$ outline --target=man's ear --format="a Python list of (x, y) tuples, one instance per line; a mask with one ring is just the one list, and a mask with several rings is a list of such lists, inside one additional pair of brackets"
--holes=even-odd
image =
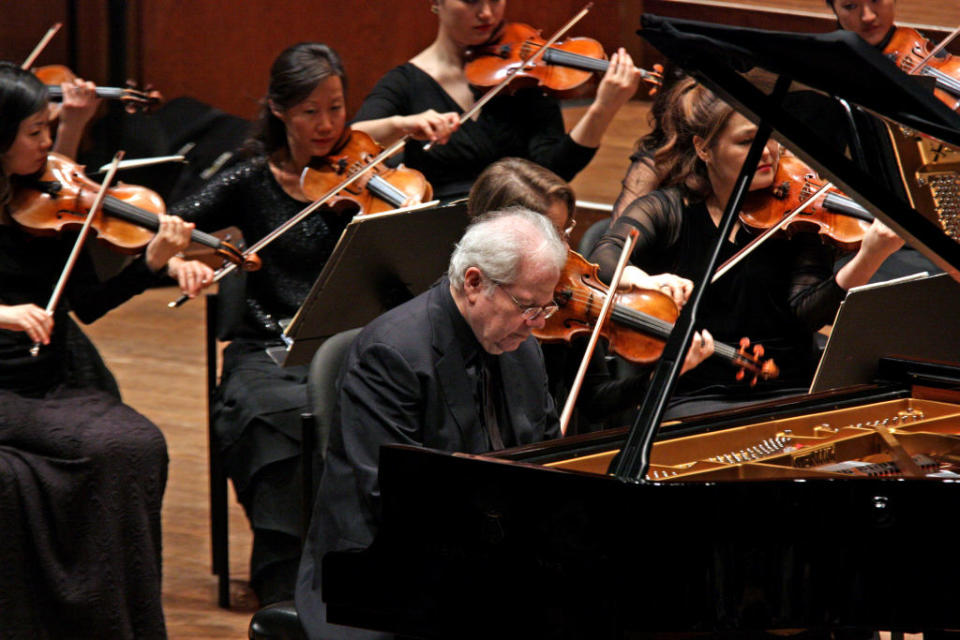
[(475, 267), (469, 267), (464, 274), (464, 283), (463, 288), (465, 296), (472, 301), (474, 296), (482, 295), (485, 288), (484, 277), (482, 271)]

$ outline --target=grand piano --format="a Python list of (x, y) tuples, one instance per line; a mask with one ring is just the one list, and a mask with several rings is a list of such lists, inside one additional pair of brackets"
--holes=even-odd
[[(910, 631), (960, 629), (960, 580), (951, 573), (948, 551), (953, 515), (960, 511), (960, 354), (945, 354), (945, 362), (915, 362), (889, 356), (878, 361), (877, 382), (661, 424), (663, 397), (671, 391), (671, 370), (687, 342), (679, 338), (666, 351), (634, 428), (583, 435), (479, 457), (406, 447), (387, 447), (381, 453), (382, 524), (374, 543), (365, 550), (331, 553), (322, 560), (323, 591), (331, 622), (425, 638), (629, 638), (659, 632), (738, 634), (774, 630), (877, 630)], [(960, 118), (853, 34), (804, 35), (776, 33), (645, 16), (640, 34), (756, 122), (769, 124), (786, 145), (955, 277), (960, 271), (960, 246), (940, 216), (919, 210), (842, 153), (822, 141), (781, 106), (787, 87), (819, 90), (898, 123), (904, 136), (923, 134), (960, 148)]]

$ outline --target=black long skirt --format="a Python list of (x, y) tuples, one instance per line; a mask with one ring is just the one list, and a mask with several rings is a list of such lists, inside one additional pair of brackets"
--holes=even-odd
[(253, 340), (233, 340), (224, 353), (223, 372), (215, 406), (214, 427), (220, 443), (220, 455), (250, 522), (254, 537), (250, 566), (251, 584), (262, 604), (292, 599), (300, 553), (301, 517), (301, 413), (307, 409), (307, 366), (279, 367), (265, 352), (265, 343)]
[(0, 389), (0, 569), (0, 638), (166, 638), (161, 599), (161, 504), (167, 476), (167, 451), (162, 433), (146, 418), (101, 390), (57, 388), (41, 398), (28, 398)]

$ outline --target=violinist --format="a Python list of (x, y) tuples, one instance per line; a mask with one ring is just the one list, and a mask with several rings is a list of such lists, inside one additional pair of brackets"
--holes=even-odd
[[(35, 237), (14, 224), (10, 203), (15, 191), (44, 168), (51, 147), (47, 90), (41, 82), (15, 65), (0, 62), (0, 470), (0, 516), (4, 530), (0, 550), (0, 624), (8, 637), (166, 638), (161, 602), (161, 506), (167, 471), (167, 454), (163, 435), (149, 420), (121, 402), (118, 394), (81, 383), (77, 368), (92, 364), (73, 362), (67, 310), (89, 323), (161, 279), (167, 259), (188, 245), (192, 226), (172, 216), (160, 216), (160, 229), (141, 256), (110, 280), (100, 283), (83, 253), (66, 285), (64, 301), (51, 316), (44, 310), (74, 242), (70, 237)], [(36, 358), (29, 353), (34, 342), (41, 344)]]
[[(352, 124), (386, 146), (408, 133), (415, 139), (407, 142), (404, 153), (404, 164), (423, 172), (441, 199), (464, 195), (482, 169), (501, 157), (516, 156), (536, 161), (569, 181), (589, 163), (614, 115), (636, 91), (641, 78), (629, 55), (622, 49), (612, 55), (610, 65), (599, 86), (595, 100), (568, 134), (557, 102), (537, 88), (519, 90), (513, 95), (499, 95), (483, 107), (476, 119), (457, 125), (460, 113), (467, 111), (477, 98), (468, 81), (464, 68), (468, 49), (496, 38), (506, 10), (506, 0), (430, 0), (429, 8), (438, 17), (438, 30), (434, 42), (407, 62), (388, 72), (367, 96)], [(447, 143), (424, 152), (425, 140)]]
[[(575, 195), (569, 184), (547, 169), (527, 160), (516, 158), (505, 158), (494, 163), (481, 173), (470, 192), (468, 211), (471, 217), (510, 206), (520, 206), (542, 214), (549, 218), (569, 249), (569, 235), (574, 226)], [(604, 347), (599, 344), (594, 353), (576, 404), (576, 410), (567, 434), (582, 433), (604, 426), (623, 426), (643, 396), (649, 376), (649, 368), (638, 368), (625, 361), (617, 361), (616, 376), (608, 365)], [(585, 339), (572, 344), (560, 342), (541, 344), (547, 371), (549, 388), (558, 407), (563, 407), (585, 350)], [(683, 368), (685, 372), (713, 354), (713, 340), (709, 332), (696, 332)]]
[[(224, 448), (211, 454), (221, 457), (254, 531), (250, 570), (251, 585), (262, 605), (292, 598), (300, 547), (300, 415), (306, 408), (308, 366), (279, 368), (266, 354), (266, 347), (282, 344), (280, 321), (294, 316), (352, 216), (323, 207), (259, 252), (263, 267), (246, 275), (240, 301), (221, 300), (222, 304), (239, 307), (239, 323), (230, 330), (231, 341), (224, 354), (221, 380), (214, 409), (214, 427)], [(267, 92), (251, 139), (246, 146), (249, 158), (219, 173), (202, 191), (174, 205), (171, 210), (208, 231), (235, 225), (250, 246), (300, 212), (312, 200), (301, 190), (300, 177), (311, 158), (328, 156), (344, 138), (346, 127), (345, 75), (339, 56), (325, 44), (301, 42), (282, 51), (272, 64)]]
[[(737, 402), (749, 402), (779, 395), (789, 387), (806, 389), (818, 359), (813, 333), (831, 321), (848, 288), (866, 283), (881, 263), (902, 245), (902, 240), (876, 220), (868, 230), (857, 254), (833, 276), (833, 248), (823, 245), (815, 234), (798, 233), (789, 239), (770, 239), (720, 279), (709, 286), (701, 305), (697, 324), (708, 329), (719, 342), (735, 342), (743, 335), (762, 345), (781, 367), (781, 378), (752, 388), (732, 382), (728, 371), (708, 360), (679, 380), (672, 416), (697, 413)], [(662, 123), (667, 131), (686, 130), (690, 135), (654, 151), (658, 170), (665, 178), (661, 188), (633, 202), (599, 242), (590, 259), (600, 264), (602, 278), (609, 278), (630, 227), (641, 232), (631, 261), (649, 272), (664, 271), (687, 277), (696, 276), (717, 238), (717, 226), (757, 127), (692, 79), (683, 79), (672, 89)], [(780, 145), (771, 139), (767, 144), (750, 187), (752, 191), (770, 188), (779, 163)], [(727, 259), (752, 238), (739, 223), (730, 237), (723, 240), (721, 260)], [(633, 276), (628, 268), (623, 277), (629, 282)]]

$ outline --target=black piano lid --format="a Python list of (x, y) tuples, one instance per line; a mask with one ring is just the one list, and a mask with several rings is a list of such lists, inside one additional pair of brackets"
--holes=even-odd
[(772, 86), (777, 76), (784, 76), (809, 87), (858, 105), (883, 118), (891, 120), (960, 148), (960, 117), (935, 97), (925, 83), (898, 70), (882, 53), (851, 32), (840, 31), (824, 34), (802, 34), (735, 27), (643, 14), (640, 34), (661, 52), (755, 122), (767, 121), (792, 151), (894, 229), (912, 245), (960, 281), (960, 245), (873, 176), (866, 173), (852, 161), (820, 141), (816, 133), (770, 98), (762, 86)]

